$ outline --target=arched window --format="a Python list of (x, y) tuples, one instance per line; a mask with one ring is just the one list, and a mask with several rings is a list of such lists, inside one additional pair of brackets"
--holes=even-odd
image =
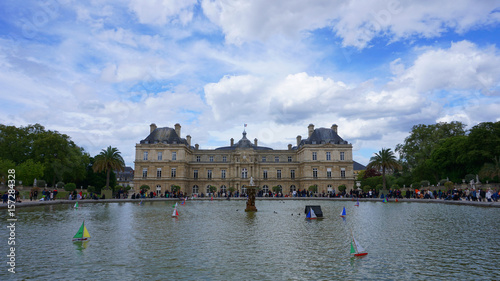
[(278, 192), (279, 192), (283, 193), (283, 189), (281, 185), (278, 185), (279, 189)]
[(247, 189), (245, 185), (242, 185), (241, 191), (242, 189), (241, 193), (242, 191), (242, 194), (246, 194), (247, 193)]
[(333, 189), (332, 185), (328, 184), (330, 185), (327, 185), (327, 192), (328, 194), (332, 193)]
[(291, 185), (290, 187), (290, 191), (292, 194), (295, 190), (296, 192), (296, 186), (295, 185)]
[(198, 195), (199, 191), (199, 187), (196, 185), (194, 185), (192, 189), (192, 193)]
[(268, 193), (269, 191), (269, 187), (266, 185), (264, 185), (262, 189), (263, 189), (263, 193)]
[(223, 185), (220, 187), (220, 191), (223, 193), (224, 193), (228, 192), (226, 191), (227, 189), (225, 185)]
[(207, 185), (206, 188), (206, 194), (209, 194), (210, 192), (210, 185)]
[(156, 192), (158, 196), (161, 192), (161, 185), (157, 184), (159, 185), (156, 185)]
[(248, 172), (246, 168), (242, 168), (241, 171), (241, 177), (242, 179), (246, 179), (248, 176)]

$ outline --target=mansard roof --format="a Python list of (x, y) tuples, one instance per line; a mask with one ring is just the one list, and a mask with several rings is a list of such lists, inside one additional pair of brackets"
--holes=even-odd
[(152, 132), (143, 140), (140, 141), (141, 144), (152, 144), (156, 143), (175, 144), (184, 144), (188, 145), (188, 143), (186, 139), (182, 138), (179, 137), (175, 131), (175, 129), (167, 127), (162, 127), (164, 128), (157, 128)]
[(348, 144), (348, 142), (343, 140), (333, 129), (327, 128), (319, 128), (314, 130), (310, 137), (301, 141), (300, 146), (304, 145), (305, 144), (323, 144), (327, 143), (336, 144)]
[(221, 147), (215, 149), (218, 150), (226, 150), (245, 149), (264, 150), (273, 150), (272, 148), (266, 147), (257, 146), (251, 142), (251, 141), (246, 138), (246, 131), (243, 131), (243, 137), (235, 144), (231, 146)]

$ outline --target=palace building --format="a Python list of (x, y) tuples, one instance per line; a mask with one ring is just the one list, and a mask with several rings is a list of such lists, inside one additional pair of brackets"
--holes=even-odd
[(151, 191), (161, 192), (170, 191), (173, 185), (180, 186), (183, 193), (189, 195), (210, 193), (209, 186), (215, 186), (220, 191), (227, 192), (230, 187), (244, 194), (252, 176), (255, 185), (265, 192), (272, 191), (272, 187), (276, 186), (280, 187), (282, 193), (289, 194), (294, 191), (303, 190), (315, 185), (318, 192), (338, 192), (339, 185), (345, 185), (349, 191), (354, 185), (352, 145), (339, 136), (335, 124), (328, 128), (319, 128), (315, 129), (313, 124), (308, 125), (308, 138), (297, 137), (296, 145), (289, 144), (287, 149), (279, 150), (257, 145), (259, 140), (250, 141), (244, 131), (241, 139), (235, 143), (232, 137), (229, 146), (221, 147), (214, 149), (200, 149), (199, 144), (191, 145), (191, 135), (181, 138), (181, 124), (175, 124), (173, 128), (167, 127), (159, 128), (154, 124), (150, 124), (150, 134), (136, 145), (134, 184), (136, 191), (143, 185), (149, 185)]

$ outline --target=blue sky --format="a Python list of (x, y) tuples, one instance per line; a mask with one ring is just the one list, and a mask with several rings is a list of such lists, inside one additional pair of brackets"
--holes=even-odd
[(285, 150), (288, 143), (295, 144), (297, 135), (307, 136), (307, 126), (328, 127), (336, 123), (341, 137), (353, 144), (354, 160), (366, 165), (371, 156), (382, 148), (393, 148), (403, 142), (413, 125), (457, 121), (473, 126), (480, 122), (500, 120), (500, 9), (497, 1), (458, 0), (454, 1), (340, 1), (330, 0), (320, 1), (278, 0), (274, 1), (196, 0), (175, 1), (165, 0), (78, 1), (64, 0), (22, 1), (6, 0), (0, 2), (0, 94), (0, 124), (21, 126), (37, 123), (71, 136), (74, 141), (93, 156), (110, 144), (121, 151), (128, 165), (133, 166), (135, 145), (149, 134), (149, 124), (155, 123), (160, 127), (173, 127), (176, 122), (182, 125), (181, 136), (192, 135), (192, 142), (205, 149), (228, 145), (230, 138), (240, 139), (245, 122), (249, 139), (258, 138), (261, 145)]

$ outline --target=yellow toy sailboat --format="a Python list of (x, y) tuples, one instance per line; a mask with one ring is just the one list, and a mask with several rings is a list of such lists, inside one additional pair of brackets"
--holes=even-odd
[(89, 238), (91, 237), (89, 233), (84, 224), (84, 220), (80, 228), (77, 232), (73, 238), (73, 241), (85, 241)]

